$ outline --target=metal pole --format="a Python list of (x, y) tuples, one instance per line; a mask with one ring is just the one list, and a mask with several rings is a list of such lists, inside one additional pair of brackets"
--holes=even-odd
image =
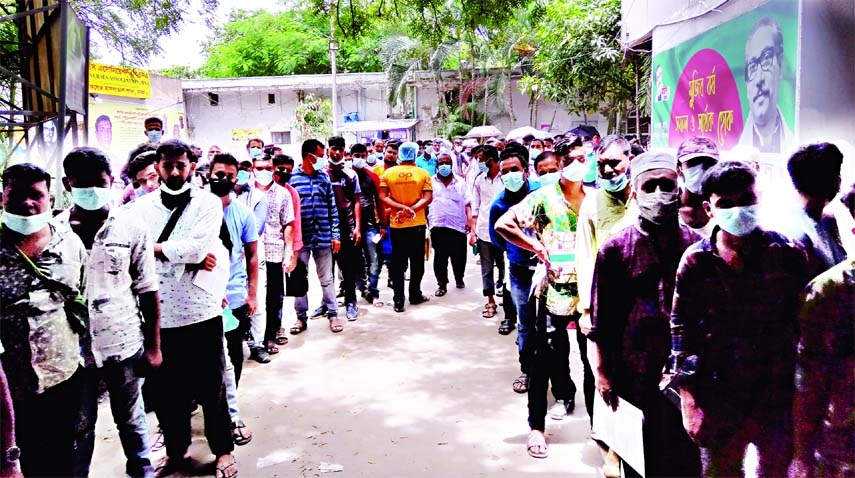
[(329, 46), (331, 58), (331, 68), (332, 90), (331, 96), (332, 132), (333, 137), (337, 135), (337, 92), (336, 77), (337, 73), (336, 62), (336, 52), (338, 48), (335, 39), (335, 20), (334, 9), (335, 7), (333, 1), (330, 1), (330, 35)]
[(62, 0), (60, 14), (60, 56), (59, 61), (60, 65), (59, 72), (59, 97), (58, 112), (56, 128), (56, 146), (54, 155), (55, 165), (55, 175), (54, 182), (55, 188), (54, 207), (58, 208), (62, 207), (63, 187), (61, 179), (63, 176), (63, 168), (62, 164), (65, 135), (67, 106), (67, 91), (66, 86), (67, 64), (69, 7), (68, 0)]

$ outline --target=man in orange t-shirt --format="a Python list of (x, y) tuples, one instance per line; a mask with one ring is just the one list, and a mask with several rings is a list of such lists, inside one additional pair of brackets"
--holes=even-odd
[(399, 165), (388, 169), (381, 176), (379, 198), (391, 210), (387, 217), (391, 227), (392, 253), (390, 273), (394, 289), (394, 311), (404, 312), (404, 273), (408, 263), (411, 269), (409, 288), (409, 301), (413, 306), (429, 301), (428, 297), (422, 294), (421, 283), (424, 273), (424, 247), (426, 236), (426, 209), (432, 200), (432, 181), (428, 172), (414, 165), (418, 148), (416, 143), (408, 142), (401, 145), (398, 151)]

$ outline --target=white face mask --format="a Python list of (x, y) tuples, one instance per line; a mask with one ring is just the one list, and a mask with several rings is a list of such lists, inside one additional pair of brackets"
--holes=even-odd
[(562, 172), (562, 177), (567, 180), (573, 182), (581, 182), (584, 178), (588, 171), (588, 167), (586, 163), (583, 163), (575, 159), (571, 164), (565, 167)]
[(26, 236), (31, 235), (41, 230), (44, 226), (48, 224), (52, 217), (51, 210), (41, 214), (27, 216), (23, 216), (9, 213), (8, 211), (3, 211), (2, 216), (2, 222), (3, 226), (13, 231)]
[(273, 172), (265, 170), (259, 170), (254, 172), (255, 179), (257, 183), (263, 186), (267, 186), (273, 182)]
[(189, 182), (185, 182), (180, 189), (174, 190), (168, 187), (166, 183), (162, 182), (159, 188), (164, 193), (175, 196), (180, 195), (190, 190), (192, 186)]
[(72, 199), (75, 204), (83, 209), (92, 211), (100, 209), (110, 201), (110, 188), (94, 187), (90, 187), (88, 188), (71, 188)]

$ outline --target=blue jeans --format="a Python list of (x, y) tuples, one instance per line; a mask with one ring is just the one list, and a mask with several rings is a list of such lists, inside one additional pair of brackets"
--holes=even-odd
[(88, 367), (84, 369), (84, 384), (83, 399), (77, 429), (77, 441), (75, 461), (75, 477), (88, 477), (94, 448), (95, 430), (98, 408), (98, 386), (101, 379), (105, 382), (109, 393), (111, 410), (126, 459), (126, 473), (132, 477), (154, 477), (154, 470), (151, 463), (149, 431), (146, 419), (141, 391), (142, 379), (136, 376), (134, 366), (139, 360), (143, 360), (141, 350), (133, 356), (121, 361), (105, 362), (101, 368)]
[[(311, 255), (314, 259), (317, 274), (322, 290), (323, 300), (323, 304), (327, 309), (328, 318), (337, 316), (337, 308), (336, 293), (333, 274), (333, 258), (332, 249), (328, 247), (319, 249), (303, 249), (299, 251), (298, 260), (303, 263), (308, 271), (308, 262)], [(308, 298), (306, 293), (305, 295), (295, 298), (295, 311), (298, 319), (306, 320), (308, 311)]]
[(510, 290), (512, 300), (517, 312), (517, 342), (519, 354), (519, 360), (522, 373), (527, 373), (533, 352), (533, 344), (530, 334), (534, 332), (535, 308), (535, 301), (529, 297), (534, 271), (528, 267), (511, 263), (509, 268)]

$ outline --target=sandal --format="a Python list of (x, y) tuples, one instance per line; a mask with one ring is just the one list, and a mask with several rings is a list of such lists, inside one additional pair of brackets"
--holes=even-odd
[(222, 465), (216, 466), (215, 473), (215, 478), (237, 478), (238, 474), (238, 471), (236, 467), (236, 461), (233, 456), (230, 461)]
[(372, 305), (377, 308), (381, 308), (385, 305), (383, 301), (382, 302), (379, 298), (375, 298), (373, 301)]
[(515, 325), (508, 320), (503, 320), (500, 325), (499, 330), (498, 328), (498, 333), (503, 336), (508, 335), (515, 329)]
[(343, 325), (342, 325), (340, 320), (336, 317), (332, 317), (328, 320), (330, 320), (330, 330), (334, 333), (338, 333), (342, 331), (343, 331)]
[(278, 354), (280, 351), (274, 340), (267, 340), (265, 344), (266, 351), (270, 354)]
[(514, 391), (515, 392), (520, 394), (528, 392), (528, 384), (529, 380), (527, 374), (522, 374), (513, 382), (512, 386)]
[(247, 444), (251, 442), (253, 437), (252, 433), (242, 420), (237, 421), (232, 423), (232, 435), (235, 445), (242, 446)]
[(495, 317), (497, 309), (497, 305), (495, 304), (489, 304), (489, 303), (484, 306), (484, 308), (482, 312), (482, 317), (487, 318), (491, 318)]
[(540, 459), (547, 458), (548, 454), (548, 447), (545, 438), (541, 432), (532, 431), (529, 436), (527, 443), (527, 452), (531, 457)]
[(161, 428), (159, 426), (156, 434), (155, 438), (151, 447), (151, 452), (158, 452), (163, 449), (165, 445), (164, 442), (164, 436)]
[(307, 321), (303, 319), (298, 319), (292, 327), (291, 326), (290, 333), (293, 335), (297, 335), (308, 329), (307, 328)]
[(289, 339), (285, 333), (285, 329), (280, 327), (276, 335), (275, 340), (274, 340), (277, 345), (285, 345), (287, 344)]

